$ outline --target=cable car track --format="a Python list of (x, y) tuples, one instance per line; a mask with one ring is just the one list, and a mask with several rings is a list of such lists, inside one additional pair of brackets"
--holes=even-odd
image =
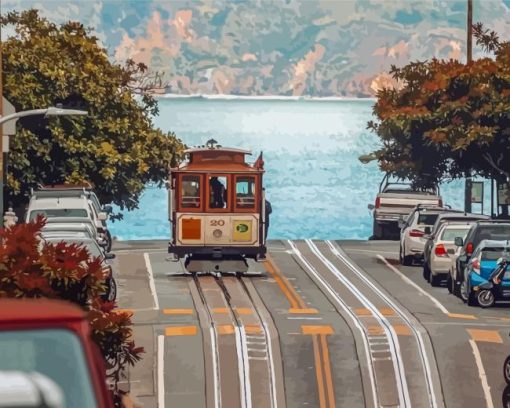
[[(275, 408), (283, 405), (277, 403), (277, 395), (275, 375), (273, 350), (270, 331), (256, 304), (252, 297), (242, 277), (222, 277), (218, 275), (213, 278), (209, 276), (200, 277), (196, 275), (192, 278), (200, 297), (203, 308), (206, 312), (210, 321), (211, 337), (211, 345), (213, 349), (213, 369), (215, 397), (215, 408), (224, 407), (236, 407), (240, 406), (244, 408), (261, 407)], [(237, 355), (237, 382), (234, 386), (227, 378), (232, 378), (232, 354)], [(232, 388), (238, 385), (237, 404), (233, 401)], [(232, 353), (232, 347), (236, 348), (236, 353)], [(235, 342), (232, 342), (232, 336), (227, 335), (234, 335)], [(225, 375), (230, 370), (229, 376)]]
[[(374, 303), (387, 305), (394, 313), (391, 320), (400, 319), (409, 329), (414, 338), (417, 351), (424, 374), (424, 383), (427, 393), (427, 402), (421, 401), (423, 405), (436, 408), (442, 406), (443, 400), (438, 400), (437, 388), (434, 384), (432, 370), (422, 335), (417, 327), (397, 305), (365, 276), (346, 258), (341, 254), (331, 242), (326, 242), (333, 256), (337, 258), (363, 282), (363, 291), (335, 265), (323, 253), (313, 241), (307, 240), (306, 245), (288, 241), (291, 248), (309, 273), (315, 277), (352, 321), (361, 334), (367, 360), (373, 401), (375, 406), (387, 405), (389, 401), (394, 401), (389, 405), (398, 405), (402, 407), (410, 407), (420, 404), (412, 398), (406, 376), (406, 368), (404, 364), (403, 351), (408, 352), (409, 345), (406, 341), (406, 348), (402, 349), (399, 337), (388, 317), (384, 315)], [(344, 289), (340, 290), (338, 285), (318, 271), (316, 266), (309, 256), (302, 253), (298, 247), (311, 252), (320, 262), (321, 268), (325, 267), (340, 283)], [(390, 360), (395, 378), (395, 383), (387, 380), (388, 364)], [(355, 312), (362, 305), (365, 315), (359, 315)], [(382, 363), (386, 363), (386, 370), (381, 369)], [(374, 328), (379, 330), (374, 333), (369, 330)], [(385, 353), (386, 357), (382, 358), (380, 353)], [(381, 346), (389, 349), (380, 350)]]

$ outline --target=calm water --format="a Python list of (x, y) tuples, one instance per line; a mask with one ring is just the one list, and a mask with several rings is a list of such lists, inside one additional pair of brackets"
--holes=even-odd
[[(250, 100), (160, 99), (160, 116), (155, 119), (156, 125), (165, 130), (172, 130), (189, 146), (203, 144), (213, 136), (222, 146), (251, 148), (254, 161), (259, 152), (263, 150), (266, 170), (265, 179), (266, 189), (273, 208), (269, 238), (276, 239), (314, 238), (319, 239), (365, 239), (371, 235), (372, 221), (366, 204), (373, 203), (383, 174), (378, 170), (376, 163), (364, 165), (358, 161), (358, 156), (377, 147), (377, 137), (366, 130), (366, 122), (371, 119), (372, 100), (338, 101)], [(137, 239), (165, 239), (169, 237), (169, 224), (167, 220), (167, 195), (165, 189), (147, 188), (138, 210), (124, 213), (124, 221), (111, 224), (112, 233), (122, 240)], [(460, 207), (463, 202), (461, 183), (457, 182), (443, 186), (442, 193), (449, 205)]]

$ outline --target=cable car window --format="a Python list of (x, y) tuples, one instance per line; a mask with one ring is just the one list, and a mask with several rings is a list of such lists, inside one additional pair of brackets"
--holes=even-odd
[(201, 206), (200, 189), (200, 176), (190, 175), (182, 175), (181, 206), (183, 208), (198, 208)]
[(255, 209), (255, 177), (248, 176), (246, 177), (237, 177), (236, 182), (236, 206), (239, 208), (246, 208)]
[(217, 208), (221, 209), (228, 208), (228, 178), (225, 176), (210, 176), (209, 179), (210, 192), (209, 195), (209, 208)]

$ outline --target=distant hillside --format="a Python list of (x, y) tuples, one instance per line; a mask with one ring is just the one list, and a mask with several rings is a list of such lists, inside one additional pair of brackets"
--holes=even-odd
[[(426, 59), (431, 57), (464, 59), (465, 47), (466, 1), (359, 0), (355, 1), (312, 0), (182, 1), (109, 1), (3, 0), (2, 11), (34, 7), (43, 9), (43, 14), (55, 21), (78, 20), (94, 29), (114, 58), (120, 61), (130, 58), (144, 62), (154, 70), (164, 71), (168, 86), (165, 92), (183, 94), (292, 95), (365, 97), (374, 95), (376, 90), (392, 81), (387, 72), (391, 64), (402, 65), (411, 60)], [(475, 0), (474, 20), (483, 22), (506, 38), (510, 38), (510, 0)]]

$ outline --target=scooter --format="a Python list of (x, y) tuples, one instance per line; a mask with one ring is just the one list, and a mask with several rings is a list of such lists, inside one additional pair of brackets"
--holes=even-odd
[(488, 281), (480, 285), (479, 285), (476, 297), (479, 305), (484, 308), (492, 307), (497, 299), (510, 299), (510, 287), (503, 287), (502, 284), (505, 273), (510, 262), (507, 258), (500, 258), (497, 262), (497, 266), (489, 277)]

